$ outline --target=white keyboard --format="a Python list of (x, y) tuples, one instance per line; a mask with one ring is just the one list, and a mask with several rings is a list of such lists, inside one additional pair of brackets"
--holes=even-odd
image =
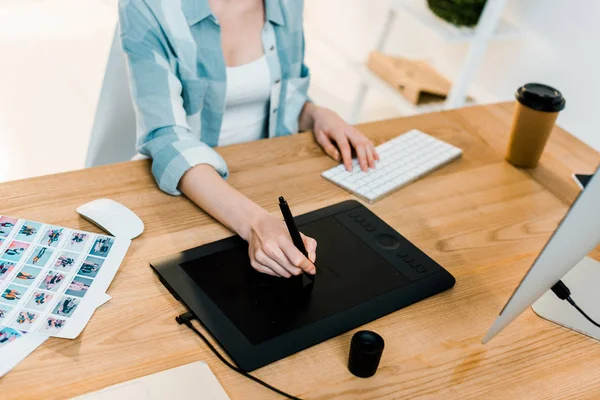
[(375, 169), (370, 169), (367, 173), (361, 170), (357, 160), (353, 159), (353, 170), (349, 173), (342, 164), (322, 173), (323, 177), (371, 203), (445, 165), (461, 156), (462, 150), (445, 142), (432, 137), (418, 130), (414, 129), (376, 147), (380, 158)]

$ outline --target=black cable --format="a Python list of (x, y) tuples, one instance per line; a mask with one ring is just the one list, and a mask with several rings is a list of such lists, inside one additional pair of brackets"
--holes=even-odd
[(600, 324), (599, 324), (596, 322), (583, 311), (575, 302), (571, 297), (568, 297), (566, 300), (574, 307), (589, 321), (594, 325), (600, 328)]
[(234, 365), (224, 358), (219, 352), (207, 339), (192, 323), (192, 320), (197, 318), (190, 312), (188, 312), (177, 317), (176, 318), (177, 323), (185, 325), (199, 336), (209, 348), (226, 366), (245, 377), (289, 399), (294, 400), (301, 400), (300, 398), (293, 396), (274, 387)]
[(594, 325), (600, 328), (600, 324), (596, 322), (583, 311), (575, 302), (571, 297), (571, 293), (569, 289), (562, 281), (558, 281), (551, 289), (560, 300), (566, 300), (586, 318), (590, 322)]

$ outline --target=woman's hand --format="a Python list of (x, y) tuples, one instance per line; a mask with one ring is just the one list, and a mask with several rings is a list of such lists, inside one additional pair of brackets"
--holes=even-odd
[(355, 150), (361, 169), (366, 172), (369, 168), (375, 168), (375, 163), (379, 158), (373, 143), (368, 139), (356, 128), (348, 124), (334, 112), (324, 107), (313, 106), (312, 113), (312, 118), (314, 122), (313, 132), (316, 140), (326, 153), (335, 160), (339, 162), (342, 161), (348, 171), (352, 171), (352, 148)]
[(265, 212), (252, 225), (247, 238), (249, 245), (249, 254), (252, 267), (259, 272), (275, 276), (288, 278), (300, 274), (304, 271), (314, 275), (316, 271), (315, 264), (317, 242), (311, 238), (301, 234), (306, 249), (309, 255), (308, 259), (295, 247), (285, 223), (277, 218)]
[(187, 171), (184, 175), (179, 185), (180, 190), (197, 205), (235, 232), (249, 243), (249, 254), (252, 265), (257, 271), (276, 276), (290, 277), (299, 274), (303, 271), (313, 274), (317, 271), (314, 265), (317, 244), (314, 239), (301, 235), (309, 255), (309, 260), (295, 247), (284, 222), (270, 214), (265, 210), (228, 184), (210, 165), (200, 164)]

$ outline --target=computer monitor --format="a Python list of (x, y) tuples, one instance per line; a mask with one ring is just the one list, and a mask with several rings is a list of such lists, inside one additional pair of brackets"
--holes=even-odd
[(575, 201), (527, 273), (514, 292), (481, 342), (486, 343), (532, 305), (535, 313), (546, 319), (600, 340), (600, 328), (589, 321), (574, 307), (566, 301), (560, 300), (550, 289), (561, 279), (569, 288), (573, 299), (579, 307), (597, 322), (600, 321), (600, 263), (586, 257), (600, 242), (600, 177), (599, 168)]

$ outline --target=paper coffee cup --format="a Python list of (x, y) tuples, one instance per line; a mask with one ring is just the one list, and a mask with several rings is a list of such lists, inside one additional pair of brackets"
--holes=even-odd
[(559, 112), (565, 107), (565, 100), (559, 91), (549, 86), (537, 83), (529, 83), (517, 89), (516, 96), (517, 101), (512, 124), (506, 160), (517, 167), (530, 168), (537, 166), (553, 127)]

